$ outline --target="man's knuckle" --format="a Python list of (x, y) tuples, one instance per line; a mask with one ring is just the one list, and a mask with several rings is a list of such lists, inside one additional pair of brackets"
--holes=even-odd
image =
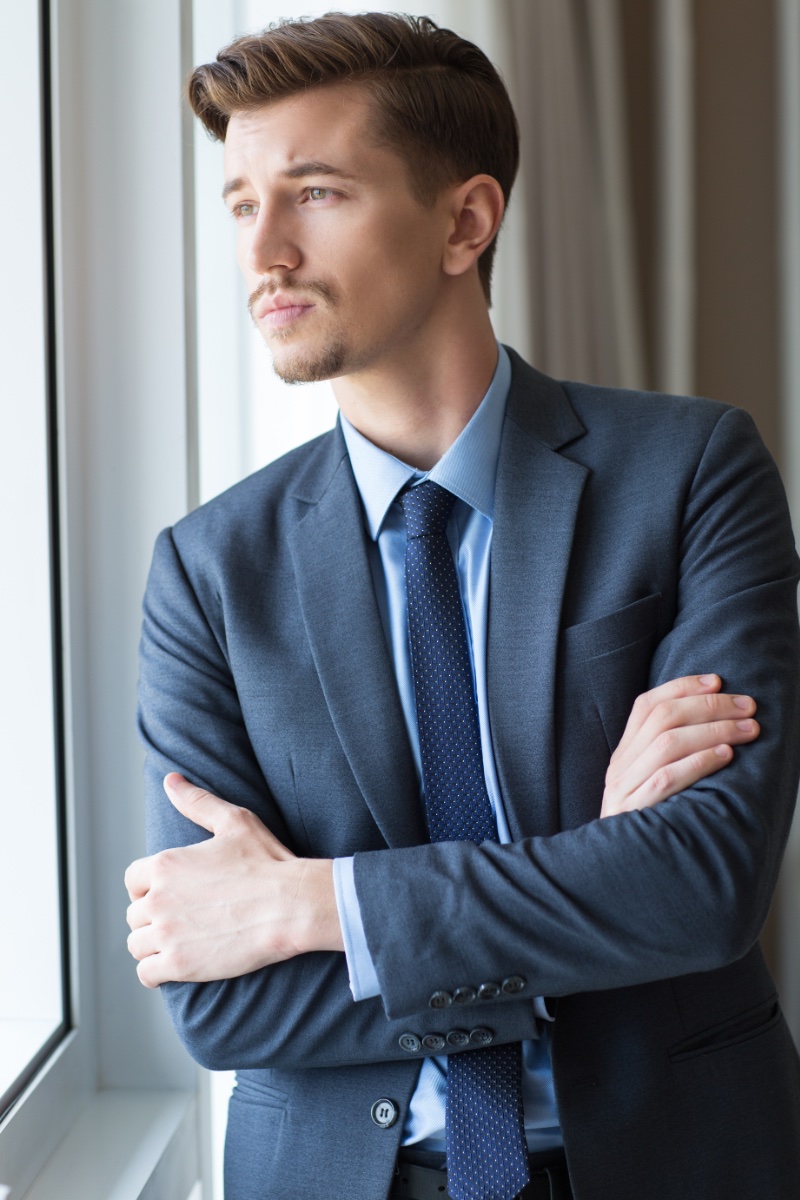
[(648, 782), (648, 789), (651, 794), (661, 793), (670, 790), (674, 781), (674, 775), (672, 769), (667, 766), (663, 766), (653, 774)]
[(670, 755), (674, 753), (678, 745), (679, 739), (679, 734), (674, 728), (669, 728), (662, 731), (655, 740), (655, 749), (659, 754)]

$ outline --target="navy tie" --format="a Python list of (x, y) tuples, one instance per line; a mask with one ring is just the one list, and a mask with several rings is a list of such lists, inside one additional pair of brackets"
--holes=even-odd
[[(477, 707), (473, 687), (471, 662), (458, 579), (445, 529), (456, 497), (430, 479), (400, 495), (407, 527), (406, 580), (409, 632), (427, 821), (431, 840), (497, 841), (497, 828), (485, 785)], [(513, 1200), (529, 1179), (522, 1106), (520, 1043), (451, 1054), (448, 1059), (446, 1126), (448, 1193), (455, 1200)]]

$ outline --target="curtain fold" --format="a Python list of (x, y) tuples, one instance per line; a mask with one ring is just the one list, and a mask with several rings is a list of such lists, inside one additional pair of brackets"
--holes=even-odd
[(522, 166), (498, 249), (493, 316), (498, 333), (549, 374), (601, 383), (641, 386), (644, 378), (641, 322), (634, 257), (621, 70), (622, 58), (617, 0), (499, 0), (490, 6), (479, 0), (440, 0), (431, 15), (480, 45), (499, 68), (509, 88), (520, 123)]

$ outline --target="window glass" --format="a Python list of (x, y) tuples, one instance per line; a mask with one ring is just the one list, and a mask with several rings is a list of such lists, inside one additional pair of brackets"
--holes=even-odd
[(0, 73), (0, 108), (7, 116), (0, 133), (5, 185), (0, 194), (0, 434), (0, 529), (2, 664), (0, 694), (0, 757), (3, 773), (0, 815), (0, 1112), (8, 1105), (65, 1027), (56, 727), (55, 635), (48, 376), (49, 354), (47, 216), (45, 186), (40, 17), (35, 4), (5, 5), (0, 18), (3, 45), (13, 47)]

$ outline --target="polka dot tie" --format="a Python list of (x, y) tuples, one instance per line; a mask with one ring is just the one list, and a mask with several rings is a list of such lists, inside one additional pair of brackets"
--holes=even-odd
[[(497, 841), (497, 828), (485, 785), (477, 707), (474, 695), (470, 655), (458, 579), (446, 531), (455, 496), (430, 480), (401, 494), (407, 529), (406, 578), (409, 633), (427, 819), (431, 840)], [(520, 1043), (450, 1054), (448, 1061), (446, 1117), (446, 1143), (449, 1195), (455, 1200), (513, 1200), (529, 1179), (523, 1119)]]

